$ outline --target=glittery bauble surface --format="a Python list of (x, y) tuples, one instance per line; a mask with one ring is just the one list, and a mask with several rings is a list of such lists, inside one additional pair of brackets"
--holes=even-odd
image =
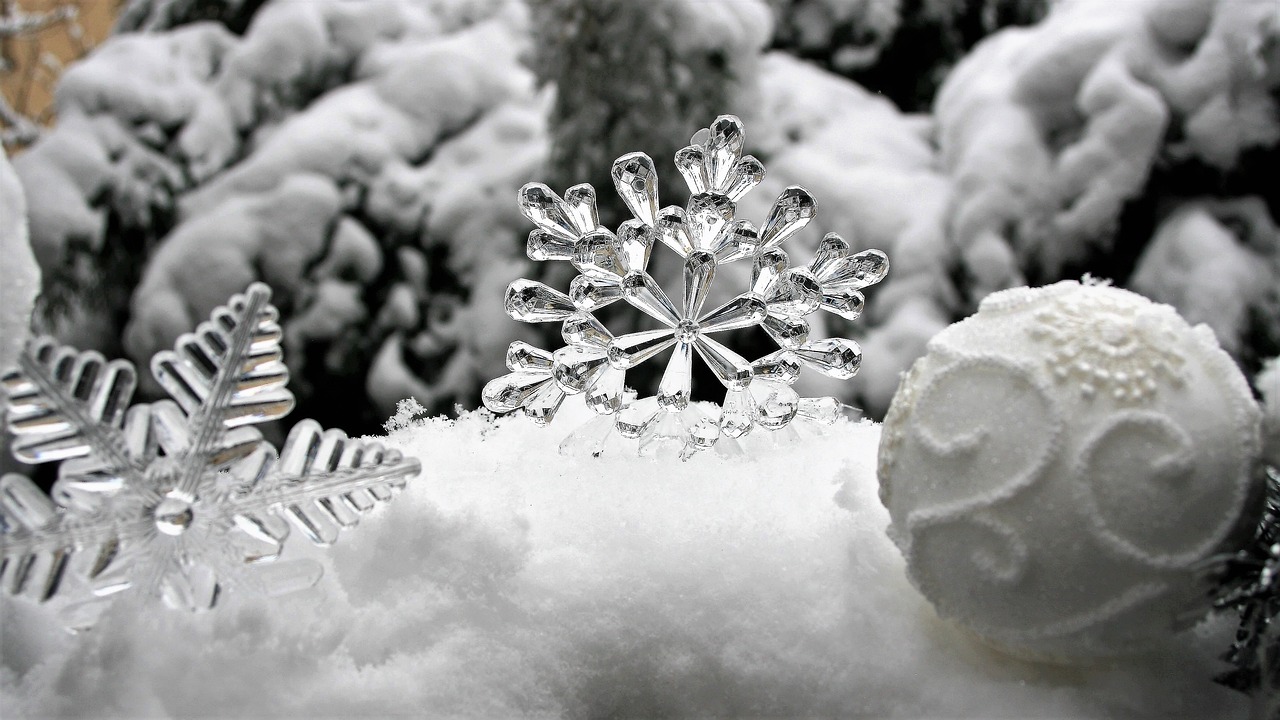
[(1257, 466), (1260, 413), (1241, 374), (1206, 326), (1192, 328), (1170, 308), (1117, 288), (1062, 282), (1045, 288), (1008, 290), (989, 296), (975, 315), (939, 333), (901, 383), (884, 423), (879, 459), (880, 495), (892, 518), (889, 534), (905, 555), (911, 580), (943, 616), (958, 621), (995, 645), (1022, 655), (1060, 660), (1106, 657), (1134, 650), (1197, 620), (1209, 608), (1196, 564), (1246, 537), (1261, 489)]

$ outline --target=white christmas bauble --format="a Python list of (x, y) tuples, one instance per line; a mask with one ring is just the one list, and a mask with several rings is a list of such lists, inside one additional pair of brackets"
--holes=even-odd
[(1171, 308), (1118, 288), (1062, 281), (1049, 287), (1006, 290), (987, 297), (977, 314), (940, 332), (901, 382), (884, 423), (878, 465), (882, 500), (891, 514), (890, 536), (905, 555), (911, 580), (938, 610), (999, 647), (1027, 656), (1067, 661), (1124, 654), (1196, 621), (1208, 610), (1207, 587), (1198, 567), (1207, 558), (1245, 539), (1255, 520), (1261, 486), (1258, 471), (1260, 413), (1243, 376), (1206, 326), (1191, 327)]

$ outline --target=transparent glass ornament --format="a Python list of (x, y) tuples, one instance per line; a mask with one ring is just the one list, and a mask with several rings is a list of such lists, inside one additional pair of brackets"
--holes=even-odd
[[(584, 184), (566, 190), (563, 199), (542, 183), (527, 183), (518, 195), (521, 211), (536, 227), (529, 239), (528, 254), (532, 260), (569, 260), (579, 273), (565, 294), (536, 281), (518, 279), (508, 287), (506, 309), (511, 318), (524, 322), (561, 322), (566, 347), (553, 353), (531, 349), (523, 341), (513, 344), (517, 363), (507, 362), (511, 373), (488, 382), (482, 394), (487, 408), (500, 414), (522, 410), (539, 422), (548, 422), (565, 395), (581, 395), (598, 416), (560, 444), (562, 451), (598, 455), (627, 438), (643, 454), (689, 458), (709, 448), (728, 458), (743, 452), (737, 440), (755, 431), (780, 431), (797, 418), (833, 424), (846, 408), (834, 398), (801, 398), (792, 388), (804, 367), (841, 380), (854, 376), (862, 359), (857, 343), (839, 338), (811, 339), (808, 316), (821, 310), (853, 320), (866, 304), (861, 289), (881, 281), (888, 269), (888, 258), (878, 250), (855, 251), (836, 233), (823, 237), (809, 266), (792, 266), (782, 244), (805, 228), (816, 215), (817, 202), (805, 187), (789, 186), (780, 193), (760, 227), (735, 216), (739, 200), (763, 181), (765, 168), (757, 158), (744, 154), (745, 134), (740, 119), (726, 114), (695, 134), (691, 144), (676, 153), (675, 163), (691, 194), (685, 206), (661, 207), (655, 163), (642, 152), (627, 153), (615, 161), (611, 174), (614, 187), (633, 216), (612, 233), (598, 225), (594, 193)], [(613, 336), (591, 313), (620, 299), (658, 322), (662, 328)], [(744, 260), (752, 263), (751, 283), (741, 293), (709, 311), (704, 306), (721, 266)], [(656, 396), (629, 401), (625, 372), (670, 350)], [(669, 295), (648, 272), (649, 255), (658, 242), (683, 261), (683, 284)], [(694, 356), (709, 367), (726, 390), (722, 406), (691, 403)], [(730, 331), (761, 327), (779, 349), (755, 360), (742, 357), (727, 340)]]
[[(247, 587), (272, 596), (313, 586), (321, 577), (321, 565), (311, 560), (279, 560), (292, 527), (318, 546), (330, 545), (368, 511), (387, 500), (421, 469), (419, 462), (374, 442), (353, 439), (306, 419), (296, 424), (278, 453), (253, 425), (285, 417), (295, 405), (280, 347), (281, 331), (268, 286), (258, 283), (213, 311), (209, 320), (151, 359), (152, 374), (171, 399), (129, 406), (137, 381), (135, 366), (123, 360), (107, 361), (95, 351), (79, 352), (46, 337), (32, 340), (17, 366), (0, 379), (10, 402), (5, 420), (15, 457), (29, 463), (60, 462), (51, 496), (43, 494), (27, 477), (11, 473), (0, 480), (0, 583), (7, 592), (44, 601), (66, 597), (60, 612), (70, 630), (91, 628), (106, 607), (120, 597), (155, 598), (176, 609), (208, 610), (232, 587)], [(512, 345), (507, 362), (524, 373), (545, 373), (545, 354), (529, 345)], [(515, 408), (529, 399), (520, 390), (506, 399)]]

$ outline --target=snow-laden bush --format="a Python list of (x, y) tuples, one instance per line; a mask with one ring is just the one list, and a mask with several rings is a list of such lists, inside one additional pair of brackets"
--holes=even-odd
[[(804, 182), (819, 199), (818, 228), (853, 235), (857, 246), (884, 248), (893, 262), (889, 278), (869, 300), (862, 341), (866, 359), (847, 396), (877, 415), (887, 406), (901, 372), (920, 354), (932, 333), (972, 312), (983, 297), (996, 290), (1026, 283), (1042, 284), (1091, 272), (1173, 305), (1194, 322), (1207, 322), (1247, 371), (1280, 349), (1280, 242), (1275, 219), (1280, 202), (1273, 168), (1280, 159), (1280, 112), (1274, 95), (1280, 86), (1280, 12), (1274, 2), (1226, 0), (1068, 0), (1035, 27), (1002, 29), (976, 47), (944, 82), (932, 118), (901, 116), (883, 101), (835, 77), (777, 57), (765, 61), (761, 78), (765, 124), (785, 128), (792, 145), (755, 148), (770, 170), (769, 183)], [(828, 2), (826, 11), (871, 13), (876, 4)]]
[(1033, 24), (1045, 15), (1051, 0), (808, 0), (768, 0), (776, 18), (773, 47), (798, 56), (884, 95), (907, 111), (926, 111), (948, 71), (977, 41), (1005, 26)]
[(935, 108), (943, 166), (954, 186), (947, 231), (968, 267), (984, 269), (966, 279), (971, 302), (998, 288), (1025, 282), (1037, 284), (1090, 271), (1173, 304), (1194, 320), (1211, 320), (1207, 295), (1229, 294), (1228, 310), (1211, 323), (1226, 347), (1247, 361), (1275, 353), (1280, 315), (1275, 287), (1280, 287), (1280, 244), (1276, 243), (1274, 214), (1279, 203), (1274, 168), (1280, 153), (1280, 9), (1270, 0), (1074, 0), (1060, 3), (1043, 23), (1028, 29), (1003, 30), (982, 44), (958, 66), (942, 89)]
[[(1248, 370), (1280, 350), (1280, 288), (1274, 173), (1280, 139), (1280, 18), (1268, 0), (1068, 0), (1035, 27), (1002, 29), (976, 47), (946, 80), (932, 117), (903, 114), (882, 96), (765, 44), (814, 8), (850, 19), (894, 10), (905, 29), (939, 6), (868, 2), (773, 3), (773, 18), (764, 2), (669, 0), (644, 6), (574, 0), (410, 0), (141, 3), (133, 26), (173, 29), (122, 34), (67, 73), (59, 90), (60, 124), (15, 164), (29, 195), (32, 242), (45, 274), (45, 319), (65, 341), (143, 360), (252, 278), (276, 285), (302, 410), (332, 424), (371, 429), (409, 395), (434, 412), (475, 405), (483, 380), (501, 374), (505, 344), (557, 328), (521, 329), (500, 311), (502, 289), (513, 278), (532, 275), (560, 288), (569, 280), (545, 265), (530, 269), (521, 252), (529, 226), (516, 212), (515, 189), (533, 179), (558, 189), (590, 180), (605, 204), (613, 195), (607, 173), (614, 156), (639, 149), (660, 162), (664, 203), (679, 202), (683, 185), (668, 163), (689, 132), (727, 111), (746, 120), (748, 147), (769, 168), (765, 183), (744, 202), (743, 217), (761, 217), (786, 184), (804, 184), (819, 200), (819, 216), (794, 242), (801, 263), (825, 231), (889, 252), (893, 268), (855, 327), (814, 328), (863, 342), (865, 363), (852, 384), (804, 390), (836, 394), (878, 416), (932, 333), (967, 315), (993, 290), (1093, 273), (1175, 306), (1194, 321), (1206, 321)], [(242, 33), (191, 19), (212, 11), (253, 15)], [(1035, 2), (991, 0), (991, 28), (1002, 22), (999, 7), (1032, 14)], [(672, 288), (675, 268), (657, 258), (653, 272)]]
[(191, 23), (170, 31), (119, 34), (87, 60), (69, 69), (58, 89), (59, 124), (50, 136), (14, 163), (30, 197), (31, 241), (46, 273), (46, 324), (66, 341), (143, 361), (254, 278), (272, 284), (285, 317), (286, 349), (307, 414), (333, 416), (347, 427), (371, 426), (393, 410), (395, 401), (412, 394), (438, 411), (469, 399), (496, 369), (511, 331), (501, 322), (500, 295), (521, 247), (514, 193), (542, 160), (546, 140), (531, 76), (516, 59), (527, 43), (525, 12), (518, 3), (471, 2), (469, 16), (455, 4), (398, 0), (359, 2), (271, 2), (258, 11), (241, 37), (214, 23)]

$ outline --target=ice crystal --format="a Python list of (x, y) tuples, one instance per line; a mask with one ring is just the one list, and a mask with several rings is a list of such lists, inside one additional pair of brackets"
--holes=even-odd
[[(13, 455), (26, 463), (60, 462), (50, 498), (26, 477), (13, 473), (0, 478), (0, 580), (8, 593), (44, 600), (75, 595), (60, 609), (70, 629), (88, 628), (122, 590), (139, 597), (161, 597), (168, 606), (196, 610), (213, 608), (225, 586), (248, 586), (271, 595), (309, 587), (319, 580), (321, 567), (311, 560), (278, 561), (292, 524), (318, 545), (326, 545), (420, 470), (418, 461), (304, 419), (292, 429), (279, 454), (253, 425), (285, 417), (294, 404), (280, 347), (281, 331), (267, 286), (258, 283), (212, 312), (211, 319), (177, 339), (174, 350), (157, 353), (151, 360), (152, 374), (171, 399), (129, 406), (138, 378), (133, 364), (61, 346), (48, 337), (32, 340), (16, 369), (4, 375)], [(67, 590), (82, 578), (78, 593)]]
[[(613, 232), (599, 225), (594, 189), (586, 183), (569, 188), (562, 198), (542, 183), (528, 183), (519, 192), (519, 208), (537, 226), (529, 235), (527, 253), (532, 260), (568, 260), (579, 272), (566, 294), (537, 281), (518, 279), (506, 291), (505, 309), (514, 320), (533, 323), (560, 322), (565, 346), (552, 353), (517, 340), (506, 355), (510, 373), (488, 383), (482, 392), (485, 405), (495, 413), (522, 411), (539, 423), (549, 423), (568, 395), (582, 395), (589, 408), (613, 421), (597, 419), (566, 440), (563, 449), (588, 448), (597, 455), (613, 429), (625, 437), (638, 439), (641, 452), (653, 447), (677, 447), (682, 457), (718, 445), (722, 447), (758, 428), (777, 431), (799, 415), (834, 423), (842, 408), (834, 398), (802, 398), (791, 388), (804, 366), (838, 379), (851, 378), (859, 368), (862, 353), (855, 341), (839, 338), (811, 340), (806, 316), (821, 309), (851, 320), (859, 316), (865, 303), (860, 290), (885, 278), (888, 258), (878, 250), (855, 252), (837, 233), (827, 234), (809, 265), (793, 267), (780, 245), (805, 227), (817, 212), (814, 197), (801, 186), (789, 186), (779, 195), (761, 228), (735, 217), (736, 202), (763, 180), (765, 170), (759, 159), (743, 155), (744, 132), (738, 117), (721, 116), (676, 154), (675, 162), (692, 194), (685, 207), (659, 208), (657, 175), (652, 159), (640, 151), (617, 158), (611, 170), (615, 188), (633, 216)], [(743, 259), (754, 263), (750, 288), (710, 311), (703, 308), (719, 267)], [(592, 312), (621, 299), (656, 320), (661, 328), (613, 336)], [(683, 260), (683, 292), (678, 304), (648, 275), (647, 266), (655, 243), (663, 244)], [(725, 398), (713, 416), (691, 402), (692, 359), (696, 353), (726, 388)], [(631, 401), (624, 382), (627, 370), (671, 350), (656, 396)], [(749, 361), (713, 335), (760, 325), (779, 349), (761, 358)]]

